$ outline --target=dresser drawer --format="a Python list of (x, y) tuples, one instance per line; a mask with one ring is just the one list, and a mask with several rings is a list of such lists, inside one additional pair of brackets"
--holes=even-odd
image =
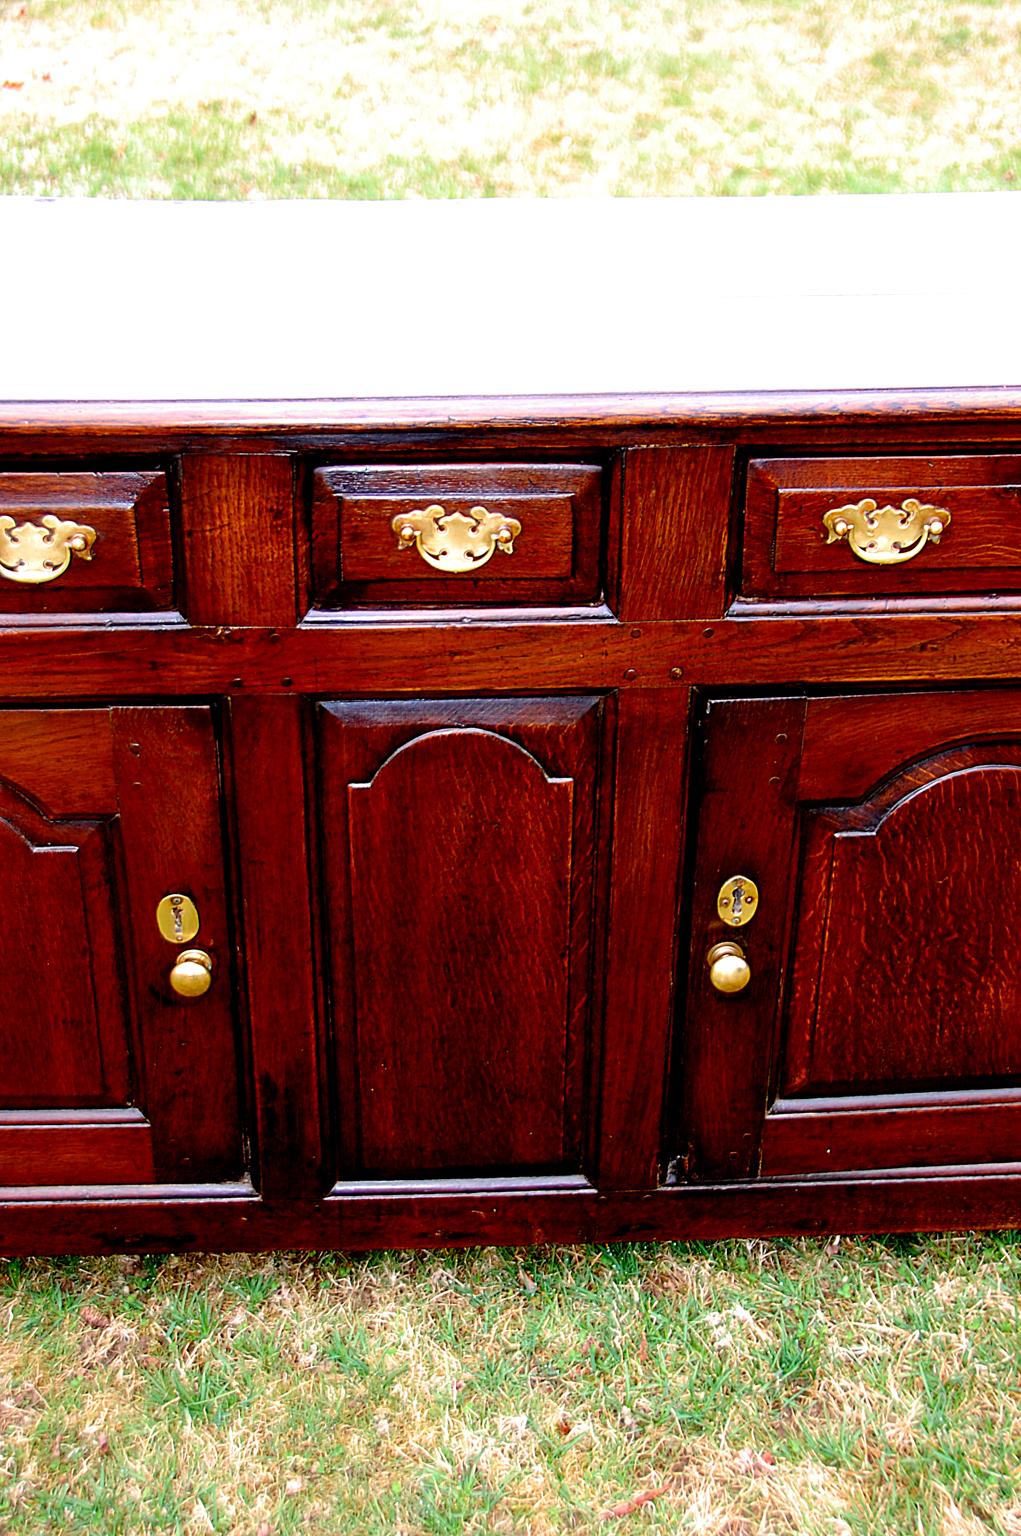
[(602, 469), (588, 464), (496, 464), (336, 466), (317, 470), (313, 479), (313, 595), (316, 606), (543, 606), (595, 602), (601, 594)]
[(170, 608), (173, 602), (173, 565), (167, 478), (163, 472), (111, 472), (58, 471), (0, 473), (0, 612), (9, 614), (139, 611)]
[(748, 466), (742, 594), (751, 598), (904, 597), (975, 592), (987, 594), (1021, 590), (1021, 455), (933, 456), (757, 459)]

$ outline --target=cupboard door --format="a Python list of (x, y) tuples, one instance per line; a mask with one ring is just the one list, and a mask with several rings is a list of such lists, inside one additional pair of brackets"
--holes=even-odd
[(555, 1174), (582, 1169), (587, 1147), (583, 1122), (595, 984), (593, 957), (603, 701), (592, 697), (324, 703), (317, 710), (322, 848), (337, 1120), (337, 1175), (340, 1180)]
[[(704, 719), (702, 798), (692, 905), (693, 931), (684, 1070), (686, 1165), (690, 1178), (713, 1178), (1015, 1161), (1021, 1133), (1021, 974), (1015, 960), (1021, 879), (1015, 832), (1021, 824), (1021, 692), (991, 691), (840, 698), (712, 701)], [(714, 989), (706, 954), (720, 940), (739, 944), (752, 975), (745, 988), (728, 995)], [(738, 928), (716, 909), (719, 889), (734, 874), (754, 880), (759, 892), (752, 916)]]
[[(4, 984), (0, 1000), (0, 1185), (113, 1184), (221, 1179), (241, 1174), (241, 1144), (217, 759), (211, 711), (204, 707), (148, 707), (2, 710), (0, 714), (0, 887), (4, 891)], [(212, 960), (212, 982), (205, 995), (185, 999), (174, 990), (169, 976), (181, 952), (200, 947)], [(157, 906), (166, 894), (187, 895), (199, 915), (198, 935), (167, 942), (157, 925)]]

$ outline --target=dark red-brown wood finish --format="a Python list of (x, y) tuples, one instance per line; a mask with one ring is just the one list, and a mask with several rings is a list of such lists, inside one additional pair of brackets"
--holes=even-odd
[[(39, 526), (48, 514), (90, 527), (93, 555), (40, 582), (0, 579), (0, 870), (5, 874), (6, 989), (0, 1016), (0, 1249), (9, 1253), (164, 1248), (358, 1247), (1002, 1225), (1021, 1222), (1021, 1000), (1011, 937), (1021, 892), (1013, 842), (1021, 806), (1021, 546), (1017, 543), (1021, 392), (947, 394), (336, 403), (0, 407), (0, 515)], [(912, 501), (950, 513), (940, 536), (885, 564), (863, 559), (822, 521), (835, 508)], [(213, 972), (206, 993), (185, 998), (170, 980), (182, 949), (160, 933), (156, 907), (171, 892), (194, 902)], [(706, 955), (723, 940), (741, 946), (751, 979), (732, 995), (716, 990)], [(724, 882), (740, 875), (759, 887), (753, 918), (736, 930), (716, 905)], [(512, 550), (485, 547), (479, 509), (520, 525)], [(431, 565), (400, 520), (439, 507)]]

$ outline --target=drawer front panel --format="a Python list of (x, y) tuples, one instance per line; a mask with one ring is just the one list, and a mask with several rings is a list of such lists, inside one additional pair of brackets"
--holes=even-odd
[(797, 458), (753, 460), (748, 471), (742, 594), (754, 598), (899, 597), (1021, 590), (1021, 455), (941, 457)]
[(173, 564), (167, 477), (161, 472), (71, 472), (0, 473), (0, 613), (75, 613), (160, 610), (173, 607)]
[(598, 466), (569, 464), (462, 464), (454, 465), (323, 468), (315, 472), (313, 487), (313, 593), (317, 606), (437, 605), (450, 606), (556, 605), (591, 602), (599, 598), (602, 509), (602, 473)]

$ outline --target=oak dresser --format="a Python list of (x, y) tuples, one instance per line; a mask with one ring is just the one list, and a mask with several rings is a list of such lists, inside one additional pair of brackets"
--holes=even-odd
[(0, 202), (6, 300), (0, 372), (0, 865), (3, 898), (0, 1016), (0, 1251), (391, 1246), (1009, 1225), (1021, 1217), (1021, 325), (1016, 272), (1021, 199), (1002, 195), (706, 202), (193, 205)]

